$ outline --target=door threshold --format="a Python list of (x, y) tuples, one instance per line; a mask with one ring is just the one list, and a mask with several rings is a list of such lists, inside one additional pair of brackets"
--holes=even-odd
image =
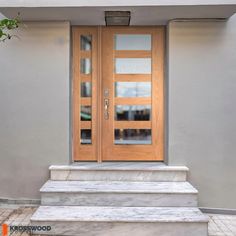
[(81, 161), (77, 162), (71, 163), (71, 166), (76, 166), (85, 167), (94, 167), (105, 168), (107, 167), (116, 169), (117, 168), (123, 168), (121, 167), (128, 168), (135, 168), (133, 169), (140, 168), (145, 168), (156, 167), (165, 166), (167, 165), (163, 162), (156, 162), (138, 161), (140, 162), (134, 161), (115, 161), (97, 162), (82, 162)]

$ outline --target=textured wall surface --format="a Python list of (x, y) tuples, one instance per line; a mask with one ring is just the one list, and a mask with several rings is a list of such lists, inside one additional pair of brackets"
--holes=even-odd
[(49, 172), (47, 167), (51, 164), (65, 164), (69, 162), (69, 71), (70, 67), (69, 56), (69, 44), (70, 28), (69, 23), (64, 22), (60, 23), (26, 23), (17, 34), (20, 39), (14, 38), (4, 43), (0, 43), (0, 198), (28, 198), (35, 199), (39, 198), (39, 189), (44, 182), (48, 177)]
[(191, 183), (198, 188), (199, 192), (200, 207), (225, 208), (231, 208), (236, 209), (236, 111), (235, 107), (236, 95), (236, 16), (234, 16), (227, 22), (173, 22), (169, 24), (169, 46), (168, 71), (169, 75), (168, 82), (168, 99), (169, 127), (168, 140), (169, 164), (174, 165), (187, 165), (190, 169), (190, 173), (189, 178)]
[(42, 6), (40, 7), (51, 6), (58, 6), (63, 7), (68, 6), (72, 7), (77, 6), (138, 6), (149, 5), (153, 6), (158, 5), (162, 5), (166, 6), (171, 5), (215, 5), (232, 4), (236, 4), (234, 0), (144, 0), (146, 1), (138, 0), (122, 0), (118, 1), (114, 0), (99, 0), (101, 1), (93, 0), (79, 0), (81, 1), (73, 0), (41, 0), (40, 2), (36, 0), (11, 0), (10, 2), (7, 0), (1, 0), (0, 5), (1, 6), (16, 7), (14, 6), (27, 7), (35, 7)]
[[(168, 72), (167, 94), (168, 120), (167, 146), (168, 150), (168, 162), (172, 165), (187, 165), (190, 169), (189, 179), (191, 183), (199, 189), (200, 207), (225, 208), (236, 208), (236, 123), (236, 111), (235, 107), (236, 95), (236, 17), (234, 16), (227, 22), (173, 22), (169, 23), (168, 40), (168, 58), (167, 62)], [(0, 198), (39, 198), (38, 190), (48, 177), (48, 165), (53, 164), (69, 164), (70, 148), (69, 116), (70, 102), (70, 28), (68, 23), (46, 23), (28, 23), (18, 32), (19, 38), (8, 41), (0, 45), (0, 169)]]

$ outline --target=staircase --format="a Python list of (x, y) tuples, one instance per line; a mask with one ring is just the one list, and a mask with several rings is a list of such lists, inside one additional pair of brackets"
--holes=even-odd
[[(161, 163), (120, 163), (114, 162), (101, 164), (93, 163), (80, 163), (75, 165), (61, 166), (50, 166), (51, 179), (47, 181), (41, 189), (41, 205), (32, 217), (31, 220), (32, 225), (37, 225), (41, 226), (50, 225), (52, 230), (44, 233), (48, 235), (105, 236), (127, 236), (131, 234), (138, 236), (208, 236), (207, 229), (208, 219), (200, 211), (197, 207), (197, 190), (185, 180), (189, 168), (178, 166), (167, 166)], [(41, 231), (36, 233), (43, 235)]]

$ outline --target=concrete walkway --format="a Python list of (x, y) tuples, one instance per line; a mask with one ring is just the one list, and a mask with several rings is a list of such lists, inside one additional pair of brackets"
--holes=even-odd
[[(16, 206), (10, 206), (4, 205), (6, 206), (0, 206), (0, 223), (1, 225), (5, 223), (5, 224), (17, 226), (20, 225), (26, 226), (30, 224), (30, 218), (32, 214), (33, 214), (37, 207), (21, 206), (20, 207)], [(210, 218), (209, 227), (209, 236), (236, 236), (236, 215), (227, 215), (207, 214)], [(31, 235), (28, 233), (12, 233), (9, 235), (14, 236), (24, 236)]]

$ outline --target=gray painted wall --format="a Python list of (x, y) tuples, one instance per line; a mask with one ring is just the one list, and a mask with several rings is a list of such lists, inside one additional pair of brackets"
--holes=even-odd
[[(168, 162), (172, 165), (187, 165), (190, 169), (190, 181), (199, 189), (200, 207), (227, 208), (236, 208), (236, 157), (236, 111), (235, 107), (236, 95), (236, 29), (236, 17), (232, 17), (227, 23), (221, 22), (173, 22), (169, 24), (168, 61), (168, 134)], [(70, 68), (69, 55), (69, 38), (70, 32), (68, 23), (46, 23), (29, 23), (18, 33), (21, 39), (14, 39), (0, 45), (0, 112), (0, 198), (39, 198), (38, 190), (48, 178), (48, 165), (53, 164), (64, 164), (69, 163), (69, 107), (70, 102), (69, 91), (69, 72)]]
[(69, 23), (64, 22), (60, 23), (26, 23), (17, 34), (21, 38), (0, 43), (0, 156), (0, 198), (28, 198), (35, 199), (39, 198), (38, 190), (48, 178), (48, 166), (51, 164), (67, 164), (69, 161), (69, 73), (70, 65), (69, 61), (70, 29)]
[(215, 5), (232, 4), (235, 4), (235, 0), (144, 0), (146, 1), (138, 0), (122, 0), (118, 1), (114, 0), (99, 0), (101, 1), (93, 0), (88, 1), (86, 0), (79, 0), (81, 1), (73, 0), (41, 0), (40, 2), (36, 0), (10, 0), (12, 1), (5, 0), (1, 0), (0, 6), (15, 7), (17, 6), (22, 7), (57, 7), (55, 6), (63, 7), (67, 6), (72, 7), (78, 6), (82, 7), (87, 6), (91, 7), (96, 6), (140, 6), (147, 5), (154, 6), (158, 5), (162, 6), (171, 5)]
[(190, 173), (189, 178), (191, 183), (198, 188), (199, 192), (200, 207), (225, 208), (236, 208), (236, 104), (236, 15), (227, 22), (173, 22), (169, 24), (169, 56), (168, 60), (169, 66), (168, 94), (169, 132), (169, 164), (174, 165), (187, 165), (190, 169)]

